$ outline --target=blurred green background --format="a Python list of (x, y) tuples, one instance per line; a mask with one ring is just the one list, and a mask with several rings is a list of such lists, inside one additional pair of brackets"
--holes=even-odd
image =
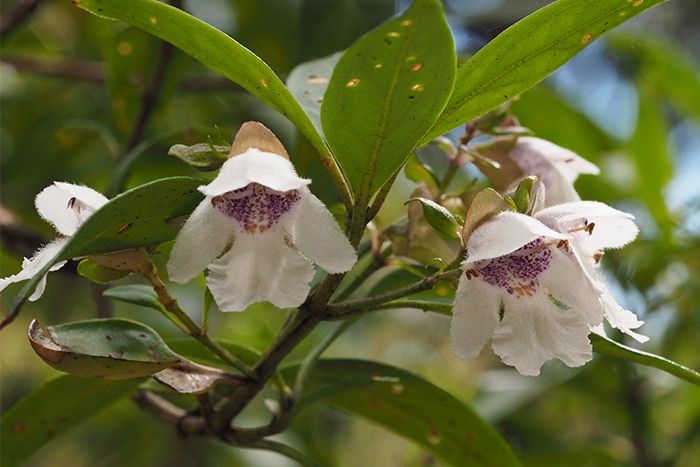
[[(287, 146), (302, 175), (314, 178), (312, 189), (329, 203), (337, 202), (315, 155), (284, 118), (182, 53), (131, 27), (93, 17), (64, 0), (24, 1), (3, 1), (0, 76), (0, 151), (2, 251), (0, 255), (0, 276), (18, 272), (22, 259), (55, 235), (50, 226), (40, 219), (33, 206), (34, 195), (55, 180), (85, 184), (111, 195), (151, 180), (174, 175), (200, 175), (166, 153), (171, 144), (201, 142), (218, 132), (228, 139), (242, 122), (255, 118), (271, 128)], [(538, 136), (573, 150), (602, 167), (601, 177), (583, 176), (577, 185), (582, 198), (603, 201), (636, 214), (642, 232), (638, 240), (623, 250), (608, 253), (604, 262), (616, 298), (648, 323), (640, 329), (652, 339), (642, 347), (695, 369), (700, 368), (700, 134), (700, 31), (697, 27), (700, 5), (696, 0), (669, 0), (605, 36), (513, 105), (513, 113)], [(489, 350), (470, 363), (457, 360), (449, 348), (448, 318), (412, 310), (395, 310), (365, 318), (330, 348), (329, 355), (370, 358), (412, 369), (471, 404), (509, 440), (526, 465), (684, 466), (700, 464), (700, 389), (660, 372), (602, 356), (579, 370), (550, 363), (537, 378), (524, 377), (503, 366)], [(184, 2), (184, 9), (223, 30), (260, 56), (284, 79), (296, 64), (342, 50), (364, 32), (408, 3), (382, 0), (210, 0)], [(32, 466), (124, 466), (293, 465), (277, 455), (235, 450), (209, 440), (180, 440), (172, 430), (126, 399), (46, 446), (27, 462)], [(89, 284), (69, 266), (50, 276), (46, 295), (38, 302), (27, 304), (18, 319), (0, 334), (1, 411), (57, 374), (34, 355), (24, 333), (32, 317), (48, 325), (93, 317), (112, 308), (115, 315), (136, 318), (157, 329), (165, 338), (177, 336), (176, 329), (156, 314), (128, 305), (105, 302), (98, 287)], [(367, 423), (320, 407), (305, 410), (283, 438), (329, 466), (390, 465), (405, 466), (439, 465), (439, 461), (397, 437)], [(453, 1), (444, 2), (460, 55), (465, 58), (510, 24), (548, 2), (543, 0)], [(264, 348), (274, 337), (285, 316), (263, 308), (239, 314), (212, 314), (211, 330), (217, 335)], [(202, 283), (172, 289), (186, 310), (202, 309)], [(3, 317), (18, 286), (11, 286), (1, 295)], [(400, 196), (397, 200), (385, 213), (401, 212)], [(254, 424), (261, 414), (253, 408), (246, 416)], [(309, 341), (323, 338), (322, 328)]]

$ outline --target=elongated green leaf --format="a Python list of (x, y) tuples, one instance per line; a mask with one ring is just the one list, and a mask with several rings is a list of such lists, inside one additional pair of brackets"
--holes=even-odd
[(341, 57), (340, 52), (332, 55), (300, 64), (291, 71), (287, 81), (287, 85), (316, 127), (317, 131), (322, 134), (321, 117), (321, 107), (322, 101), (334, 68)]
[(141, 284), (132, 284), (123, 286), (109, 288), (103, 292), (103, 296), (116, 300), (153, 309), (157, 311), (165, 311), (165, 307), (159, 300), (153, 288), (147, 285)]
[(638, 187), (636, 191), (641, 197), (663, 233), (670, 238), (674, 223), (666, 205), (664, 191), (673, 174), (673, 168), (672, 164), (673, 156), (670, 152), (667, 140), (669, 129), (662, 115), (660, 106), (656, 106), (650, 98), (640, 99), (637, 126), (629, 144), (630, 152), (637, 170), (638, 182)]
[(80, 256), (94, 255), (132, 248), (154, 245), (174, 239), (178, 231), (178, 225), (175, 221), (177, 217), (190, 214), (204, 196), (196, 190), (204, 180), (188, 177), (174, 177), (147, 183), (117, 196), (89, 217), (72, 237), (58, 259), (67, 259)]
[(180, 357), (169, 349), (165, 343), (155, 331), (143, 324), (128, 320), (115, 318), (83, 321), (53, 326), (45, 329), (34, 319), (29, 326), (28, 337), (35, 352), (48, 364), (58, 370), (79, 376), (112, 379), (138, 378), (148, 376), (178, 364)]
[(321, 107), (321, 119), (326, 137), (358, 203), (367, 203), (374, 192), (398, 170), (433, 123), (444, 106), (453, 86), (456, 59), (451, 34), (445, 20), (440, 3), (434, 0), (417, 0), (403, 15), (393, 18), (361, 38), (344, 53), (334, 70)]
[(169, 42), (216, 72), (236, 83), (265, 102), (293, 122), (309, 139), (320, 152), (325, 153), (325, 143), (299, 104), (270, 67), (252, 52), (224, 33), (180, 10), (164, 3), (151, 0), (74, 0), (74, 4), (99, 17), (123, 21)]
[[(311, 373), (307, 382), (309, 391), (298, 401), (297, 410), (320, 400), (339, 409), (368, 419), (399, 435), (411, 440), (440, 457), (450, 465), (461, 466), (516, 466), (521, 464), (510, 447), (496, 431), (467, 405), (455, 397), (424, 379), (407, 371), (384, 364), (359, 360), (319, 360)], [(297, 367), (283, 369), (283, 374), (291, 379)]]
[(31, 279), (27, 282), (13, 299), (10, 316), (16, 315), (24, 302), (39, 281), (56, 262), (72, 258), (106, 253), (158, 244), (174, 239), (178, 231), (178, 218), (190, 214), (203, 197), (196, 189), (204, 180), (188, 177), (175, 177), (158, 180), (145, 184), (121, 194), (103, 206), (85, 221), (77, 232), (72, 236), (53, 260), (48, 263)]
[(0, 437), (2, 441), (2, 448), (0, 452), (0, 463), (5, 467), (15, 467), (40, 448), (107, 407), (132, 392), (142, 381), (138, 379), (133, 379), (117, 381), (85, 378), (69, 375), (65, 375), (52, 380), (37, 389), (22, 399), (7, 411), (0, 422)]
[(666, 0), (599, 0), (593, 1), (571, 0), (558, 0), (532, 14), (510, 27), (481, 49), (458, 70), (454, 91), (443, 113), (423, 141), (425, 143), (492, 109), (534, 86), (603, 34), (645, 10)]
[(660, 356), (629, 347), (602, 336), (595, 334), (590, 334), (589, 338), (592, 342), (594, 351), (602, 354), (624, 359), (647, 366), (659, 369), (698, 386), (700, 386), (700, 373), (694, 370)]

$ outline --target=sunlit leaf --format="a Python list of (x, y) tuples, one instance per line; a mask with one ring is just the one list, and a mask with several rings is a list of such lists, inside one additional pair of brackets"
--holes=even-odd
[(5, 467), (12, 467), (18, 465), (33, 453), (43, 446), (122, 398), (126, 397), (143, 381), (139, 379), (131, 379), (118, 381), (86, 378), (69, 375), (65, 375), (49, 381), (26, 396), (9, 409), (0, 421), (0, 437), (2, 441), (2, 448), (0, 452), (0, 463)]
[(412, 198), (407, 202), (419, 202), (422, 208), (425, 219), (438, 233), (448, 238), (459, 238), (459, 231), (461, 227), (461, 223), (458, 218), (443, 206), (429, 199), (423, 198)]
[(598, 0), (594, 2), (575, 0), (559, 0), (548, 5), (513, 25), (481, 49), (458, 70), (454, 91), (443, 113), (423, 141), (425, 143), (481, 115), (524, 92), (542, 80), (603, 34), (645, 10), (666, 0)]
[(33, 349), (46, 363), (60, 371), (80, 376), (111, 379), (137, 378), (151, 375), (164, 369), (178, 364), (180, 357), (169, 349), (165, 343), (155, 331), (143, 324), (128, 320), (115, 318), (83, 321), (53, 326), (45, 329), (34, 319), (29, 326), (28, 336)]
[(393, 175), (402, 165), (443, 108), (453, 86), (455, 63), (454, 45), (439, 2), (432, 0), (417, 0), (401, 15), (390, 20), (361, 38), (344, 53), (335, 68), (321, 107), (321, 119), (326, 138), (349, 183), (351, 189), (360, 204), (367, 203), (373, 193)]
[(700, 374), (699, 372), (657, 355), (629, 347), (597, 334), (592, 333), (589, 337), (593, 345), (594, 351), (602, 354), (624, 359), (647, 366), (659, 369), (698, 386), (700, 386)]
[[(335, 359), (331, 360), (319, 360), (310, 375), (307, 384), (308, 390), (297, 403), (296, 410), (319, 401), (346, 412), (366, 418), (401, 436), (411, 440), (426, 450), (438, 456), (450, 465), (489, 466), (516, 466), (521, 464), (510, 447), (494, 428), (487, 423), (465, 403), (419, 376), (401, 369), (380, 363), (358, 360)], [(297, 370), (293, 367), (284, 370), (283, 374), (289, 378)]]

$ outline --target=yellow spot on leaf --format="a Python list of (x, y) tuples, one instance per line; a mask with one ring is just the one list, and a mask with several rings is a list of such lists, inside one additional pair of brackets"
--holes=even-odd
[(129, 42), (122, 42), (118, 44), (117, 49), (118, 53), (123, 56), (126, 56), (131, 54), (133, 50), (132, 44)]
[(414, 85), (411, 88), (412, 91), (415, 91), (419, 92), (424, 90), (424, 88), (423, 84), (418, 83)]
[(413, 72), (421, 70), (423, 68), (423, 64), (420, 62), (414, 64), (410, 67), (410, 71), (414, 71)]
[(414, 24), (413, 20), (408, 19), (403, 21), (399, 24), (404, 27), (412, 26)]
[(397, 38), (401, 36), (401, 33), (394, 31), (387, 33), (387, 37), (393, 38)]
[(581, 43), (582, 42), (584, 44), (588, 43), (592, 37), (592, 35), (590, 34), (586, 34), (582, 39)]
[(346, 87), (356, 87), (360, 82), (360, 80), (356, 78), (352, 79), (346, 83)]
[(265, 78), (261, 78), (260, 80), (263, 87), (268, 88), (268, 84)]
[(150, 16), (150, 21), (152, 24), (156, 24), (157, 22), (157, 18), (152, 16), (151, 18)]

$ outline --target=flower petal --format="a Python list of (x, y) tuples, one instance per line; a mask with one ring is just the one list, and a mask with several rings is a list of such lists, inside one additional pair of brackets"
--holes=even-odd
[(86, 215), (81, 218), (69, 205), (69, 201), (73, 198), (77, 199), (85, 209), (88, 215), (94, 212), (109, 201), (105, 196), (88, 187), (62, 182), (54, 182), (54, 184), (47, 187), (38, 194), (35, 200), (35, 206), (40, 215), (54, 226), (59, 233), (69, 236), (75, 232)]
[(177, 237), (170, 256), (167, 267), (170, 279), (175, 282), (183, 284), (192, 279), (204, 270), (210, 262), (220, 254), (232, 240), (234, 229), (234, 223), (213, 206), (210, 198), (206, 198), (198, 206), (186, 222)]
[(635, 239), (639, 231), (634, 221), (634, 216), (630, 214), (613, 208), (603, 203), (594, 201), (578, 201), (549, 207), (537, 213), (533, 216), (553, 229), (562, 232), (566, 232), (580, 227), (584, 221), (595, 224), (591, 234), (583, 232), (575, 237), (582, 242), (586, 251), (596, 251), (608, 248), (619, 248), (629, 243)]
[(227, 312), (243, 311), (253, 302), (268, 301), (280, 308), (288, 308), (300, 306), (306, 298), (310, 290), (309, 283), (313, 278), (315, 272), (311, 263), (286, 244), (280, 231), (273, 230), (260, 234), (252, 235), (244, 234), (238, 235), (229, 251), (209, 266), (208, 285), (220, 310)]
[(554, 248), (550, 268), (542, 273), (539, 278), (540, 282), (545, 285), (545, 292), (552, 303), (557, 304), (563, 308), (567, 307), (576, 313), (580, 314), (584, 321), (591, 327), (602, 323), (604, 316), (604, 306), (598, 299), (599, 294), (595, 277), (591, 277), (578, 256), (572, 251), (565, 252), (560, 248)]
[(496, 288), (487, 284), (479, 278), (468, 279), (462, 274), (455, 297), (450, 330), (452, 351), (461, 359), (470, 359), (476, 357), (481, 351), (499, 322), (500, 291)]
[(302, 253), (329, 273), (339, 273), (348, 271), (357, 262), (357, 255), (347, 238), (341, 231), (332, 215), (320, 200), (304, 188), (300, 199), (291, 211), (283, 218), (282, 225), (290, 235), (294, 243)]
[[(28, 280), (35, 276), (39, 271), (55, 257), (64, 246), (68, 240), (67, 238), (58, 238), (36, 251), (30, 259), (24, 259), (22, 269), (19, 273), (5, 278), (0, 279), (0, 291), (4, 290), (10, 284)], [(44, 275), (29, 298), (30, 301), (35, 301), (39, 299), (43, 293), (46, 285), (46, 275)], [(49, 272), (55, 271), (65, 265), (66, 261), (62, 261), (55, 264), (50, 268)]]
[(494, 332), (492, 346), (495, 353), (499, 355), (504, 363), (514, 366), (522, 375), (535, 376), (539, 374), (541, 366), (547, 361), (556, 357), (570, 367), (579, 367), (592, 359), (592, 347), (588, 339), (589, 327), (575, 311), (559, 309), (545, 294), (537, 294), (533, 297), (519, 298), (509, 297), (504, 303), (505, 312), (502, 320)]
[(467, 261), (471, 263), (482, 260), (503, 256), (514, 251), (535, 239), (541, 237), (552, 239), (565, 239), (566, 235), (556, 232), (537, 220), (529, 216), (513, 212), (501, 212), (479, 226), (472, 232), (467, 241)]
[(198, 189), (207, 196), (218, 196), (234, 190), (246, 187), (251, 183), (258, 183), (274, 190), (284, 192), (300, 188), (309, 184), (310, 180), (299, 177), (290, 161), (281, 156), (271, 153), (261, 151), (255, 148), (250, 148), (245, 152), (229, 159), (223, 164), (217, 177), (207, 185)]

